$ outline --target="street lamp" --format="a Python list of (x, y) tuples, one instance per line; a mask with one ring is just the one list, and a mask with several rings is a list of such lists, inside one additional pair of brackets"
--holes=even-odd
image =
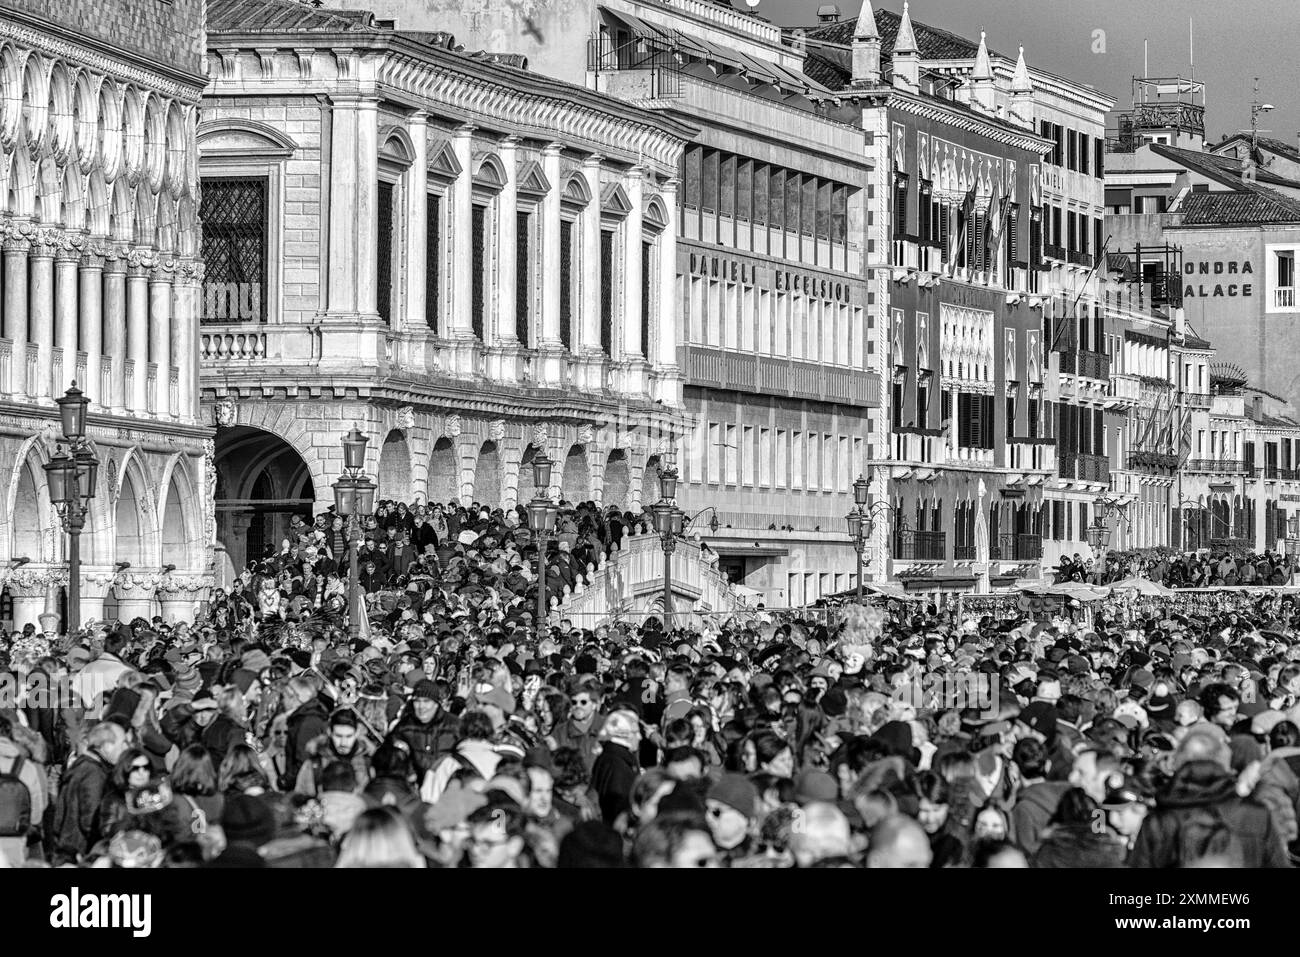
[(74, 634), (80, 627), (80, 538), (97, 484), (98, 464), (86, 441), (86, 411), (89, 401), (74, 381), (64, 395), (57, 399), (64, 439), (68, 447), (67, 455), (59, 451), (45, 467), (50, 498), (69, 538), (68, 555), (67, 623), (66, 634)]
[(531, 462), (536, 496), (527, 506), (530, 525), (533, 530), (537, 546), (537, 603), (535, 631), (538, 642), (543, 638), (546, 620), (549, 616), (546, 591), (546, 560), (549, 541), (556, 527), (559, 507), (551, 501), (548, 495), (553, 462), (542, 451), (538, 451)]
[(661, 488), (661, 501), (655, 504), (652, 509), (654, 528), (659, 535), (664, 556), (664, 579), (663, 583), (664, 627), (665, 634), (670, 630), (672, 621), (671, 556), (675, 550), (677, 539), (682, 536), (685, 524), (685, 514), (674, 502), (678, 477), (677, 469), (671, 467), (666, 470), (661, 467), (658, 474)]
[(360, 637), (360, 614), (358, 610), (359, 577), (358, 566), (358, 548), (361, 537), (361, 519), (373, 514), (376, 486), (361, 471), (364, 466), (367, 437), (355, 426), (342, 440), (345, 474), (333, 485), (336, 513), (347, 521), (349, 562), (348, 611), (349, 637), (354, 640)]
[(872, 517), (864, 510), (869, 497), (869, 483), (861, 473), (852, 486), (855, 506), (846, 516), (846, 520), (856, 556), (856, 593), (857, 603), (861, 604), (863, 600), (863, 585), (862, 558), (865, 545), (872, 532)]

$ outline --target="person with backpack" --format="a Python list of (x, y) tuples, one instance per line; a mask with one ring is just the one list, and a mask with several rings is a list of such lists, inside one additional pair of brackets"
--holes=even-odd
[(435, 804), (453, 777), (460, 772), (462, 781), (467, 778), (486, 781), (493, 777), (500, 758), (493, 742), (494, 734), (491, 718), (484, 712), (471, 710), (464, 713), (460, 719), (458, 742), (449, 754), (435, 765), (425, 776), (420, 791), (422, 800), (429, 804)]
[(1212, 862), (1225, 866), (1253, 868), (1286, 868), (1291, 866), (1283, 839), (1266, 804), (1239, 796), (1237, 776), (1231, 772), (1231, 752), (1225, 735), (1214, 726), (1204, 723), (1192, 727), (1179, 745), (1175, 758), (1175, 772), (1165, 788), (1158, 794), (1155, 808), (1146, 816), (1127, 864), (1135, 868), (1173, 868)]
[(29, 839), (40, 826), (48, 800), (44, 768), (30, 758), (14, 740), (12, 722), (6, 717), (0, 715), (0, 855), (13, 867), (21, 866), (26, 859)]

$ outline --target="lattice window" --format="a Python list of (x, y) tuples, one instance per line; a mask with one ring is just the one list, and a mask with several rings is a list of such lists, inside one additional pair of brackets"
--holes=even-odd
[(390, 321), (391, 317), (393, 259), (393, 211), (394, 189), (392, 184), (380, 181), (378, 185), (377, 234), (376, 250), (377, 260), (377, 312), (386, 321)]
[(531, 278), (531, 216), (524, 212), (517, 213), (516, 252), (516, 335), (522, 346), (529, 347), (530, 309), (532, 301)]
[(201, 321), (205, 323), (222, 323), (244, 321), (267, 321), (268, 196), (269, 184), (267, 177), (243, 178), (204, 178), (202, 182), (200, 213), (202, 225), (202, 255), (205, 266), (204, 292)]
[(471, 225), (472, 258), (471, 269), (471, 305), (472, 327), (475, 336), (482, 341), (484, 334), (485, 291), (484, 285), (486, 262), (486, 207), (475, 205), (472, 210)]
[(601, 324), (600, 337), (602, 351), (608, 355), (613, 355), (614, 269), (614, 235), (612, 231), (602, 230), (600, 244), (601, 266), (600, 315)]
[(565, 349), (571, 351), (572, 347), (571, 337), (573, 286), (572, 254), (573, 250), (573, 222), (562, 220), (560, 230), (560, 339)]
[(428, 194), (426, 203), (426, 324), (436, 335), (439, 330), (441, 234), (441, 209), (440, 196), (433, 194)]

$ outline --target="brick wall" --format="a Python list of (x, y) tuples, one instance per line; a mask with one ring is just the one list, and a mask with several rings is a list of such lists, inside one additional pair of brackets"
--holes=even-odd
[(27, 15), (38, 22), (64, 28), (76, 37), (99, 41), (109, 46), (139, 55), (150, 61), (197, 76), (202, 74), (202, 56), (206, 47), (203, 28), (205, 0), (33, 0), (0, 0), (0, 17), (10, 12)]

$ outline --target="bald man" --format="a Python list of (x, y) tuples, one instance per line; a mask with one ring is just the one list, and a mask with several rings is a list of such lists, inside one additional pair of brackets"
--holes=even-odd
[(895, 814), (887, 817), (876, 825), (871, 832), (867, 863), (868, 868), (928, 868), (932, 860), (932, 853), (929, 840), (921, 826), (913, 819), (900, 814)]

